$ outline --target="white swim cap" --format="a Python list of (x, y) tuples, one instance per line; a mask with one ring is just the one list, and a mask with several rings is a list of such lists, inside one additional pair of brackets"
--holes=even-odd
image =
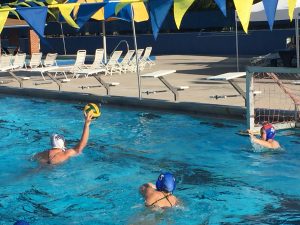
[(63, 150), (64, 151), (66, 150), (65, 145), (65, 139), (62, 135), (56, 134), (52, 134), (51, 138), (50, 139), (52, 148), (58, 148)]

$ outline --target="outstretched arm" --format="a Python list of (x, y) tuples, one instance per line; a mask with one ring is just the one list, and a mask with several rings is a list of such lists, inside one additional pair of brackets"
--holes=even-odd
[(256, 138), (253, 133), (252, 131), (248, 130), (249, 135), (252, 141), (255, 143), (267, 148), (271, 148), (272, 146), (270, 143), (264, 140)]
[(84, 125), (82, 134), (80, 142), (74, 147), (74, 150), (78, 153), (76, 154), (80, 154), (82, 152), (88, 141), (89, 135), (89, 128), (93, 115), (93, 113), (91, 112), (85, 116), (85, 123)]

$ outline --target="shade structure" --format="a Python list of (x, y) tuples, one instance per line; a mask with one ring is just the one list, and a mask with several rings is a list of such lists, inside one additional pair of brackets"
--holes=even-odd
[[(254, 4), (251, 11), (250, 22), (253, 22), (268, 21), (265, 10), (263, 2), (261, 0), (261, 2)], [(288, 0), (278, 0), (278, 2), (274, 21), (290, 20), (289, 15), (289, 13)], [(296, 2), (296, 6), (294, 10), (293, 18), (295, 21), (295, 27), (296, 45), (297, 65), (298, 69), (300, 65), (299, 58), (299, 32), (298, 21), (300, 17), (300, 2), (299, 0)], [(239, 71), (239, 55), (238, 48), (239, 50), (238, 42), (237, 21), (238, 23), (239, 19), (236, 15), (235, 17), (236, 23), (236, 47), (237, 67), (237, 71)]]

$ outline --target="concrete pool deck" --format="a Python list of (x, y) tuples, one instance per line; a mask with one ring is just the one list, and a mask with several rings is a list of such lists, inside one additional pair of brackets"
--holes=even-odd
[[(111, 96), (106, 96), (106, 91), (104, 87), (84, 88), (79, 88), (82, 86), (97, 86), (101, 84), (93, 77), (84, 78), (84, 75), (77, 79), (73, 79), (69, 82), (63, 83), (61, 91), (58, 91), (58, 87), (54, 82), (41, 85), (34, 84), (43, 81), (40, 73), (16, 72), (17, 76), (21, 77), (25, 76), (30, 77), (30, 80), (25, 80), (23, 88), (19, 88), (19, 83), (11, 76), (7, 73), (1, 73), (0, 82), (8, 80), (12, 82), (0, 84), (0, 93), (27, 96), (77, 101), (94, 101), (124, 106), (145, 107), (156, 109), (160, 109), (190, 113), (195, 114), (207, 114), (244, 118), (245, 113), (244, 100), (241, 96), (216, 100), (209, 97), (217, 95), (236, 95), (237, 93), (227, 81), (211, 81), (205, 80), (206, 77), (236, 71), (236, 64), (235, 57), (229, 57), (178, 55), (170, 55), (166, 56), (156, 56), (156, 65), (141, 71), (141, 74), (149, 73), (154, 71), (163, 70), (175, 70), (178, 72), (165, 76), (168, 82), (175, 86), (189, 86), (189, 89), (179, 92), (179, 101), (175, 102), (173, 94), (169, 91), (153, 94), (142, 94), (142, 100), (138, 100), (138, 82), (136, 73), (116, 74), (101, 77), (107, 82), (117, 82), (121, 84), (111, 88)], [(142, 78), (142, 91), (149, 90), (166, 90), (166, 88), (157, 78)], [(249, 58), (240, 58), (241, 72), (249, 63)], [(245, 79), (242, 78), (237, 80), (240, 86), (245, 88)], [(47, 81), (51, 81), (49, 77), (46, 77)]]

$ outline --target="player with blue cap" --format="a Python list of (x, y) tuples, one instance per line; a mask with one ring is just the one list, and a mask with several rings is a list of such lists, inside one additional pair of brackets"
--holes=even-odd
[(19, 220), (15, 222), (14, 225), (31, 225), (29, 223), (23, 220)]
[(264, 147), (272, 149), (276, 149), (280, 148), (280, 144), (275, 140), (274, 140), (276, 132), (275, 128), (274, 127), (271, 123), (267, 122), (264, 122), (263, 125), (260, 130), (260, 134), (261, 138), (260, 139), (255, 137), (253, 133), (254, 132), (248, 131), (252, 141)]
[(145, 199), (145, 205), (149, 207), (154, 207), (165, 208), (172, 207), (178, 204), (178, 200), (177, 199), (173, 194), (174, 191), (176, 187), (176, 182), (175, 178), (171, 173), (167, 172), (165, 173), (161, 173), (158, 178), (156, 182), (156, 185), (149, 183), (145, 184), (140, 187), (140, 191), (143, 196)]

